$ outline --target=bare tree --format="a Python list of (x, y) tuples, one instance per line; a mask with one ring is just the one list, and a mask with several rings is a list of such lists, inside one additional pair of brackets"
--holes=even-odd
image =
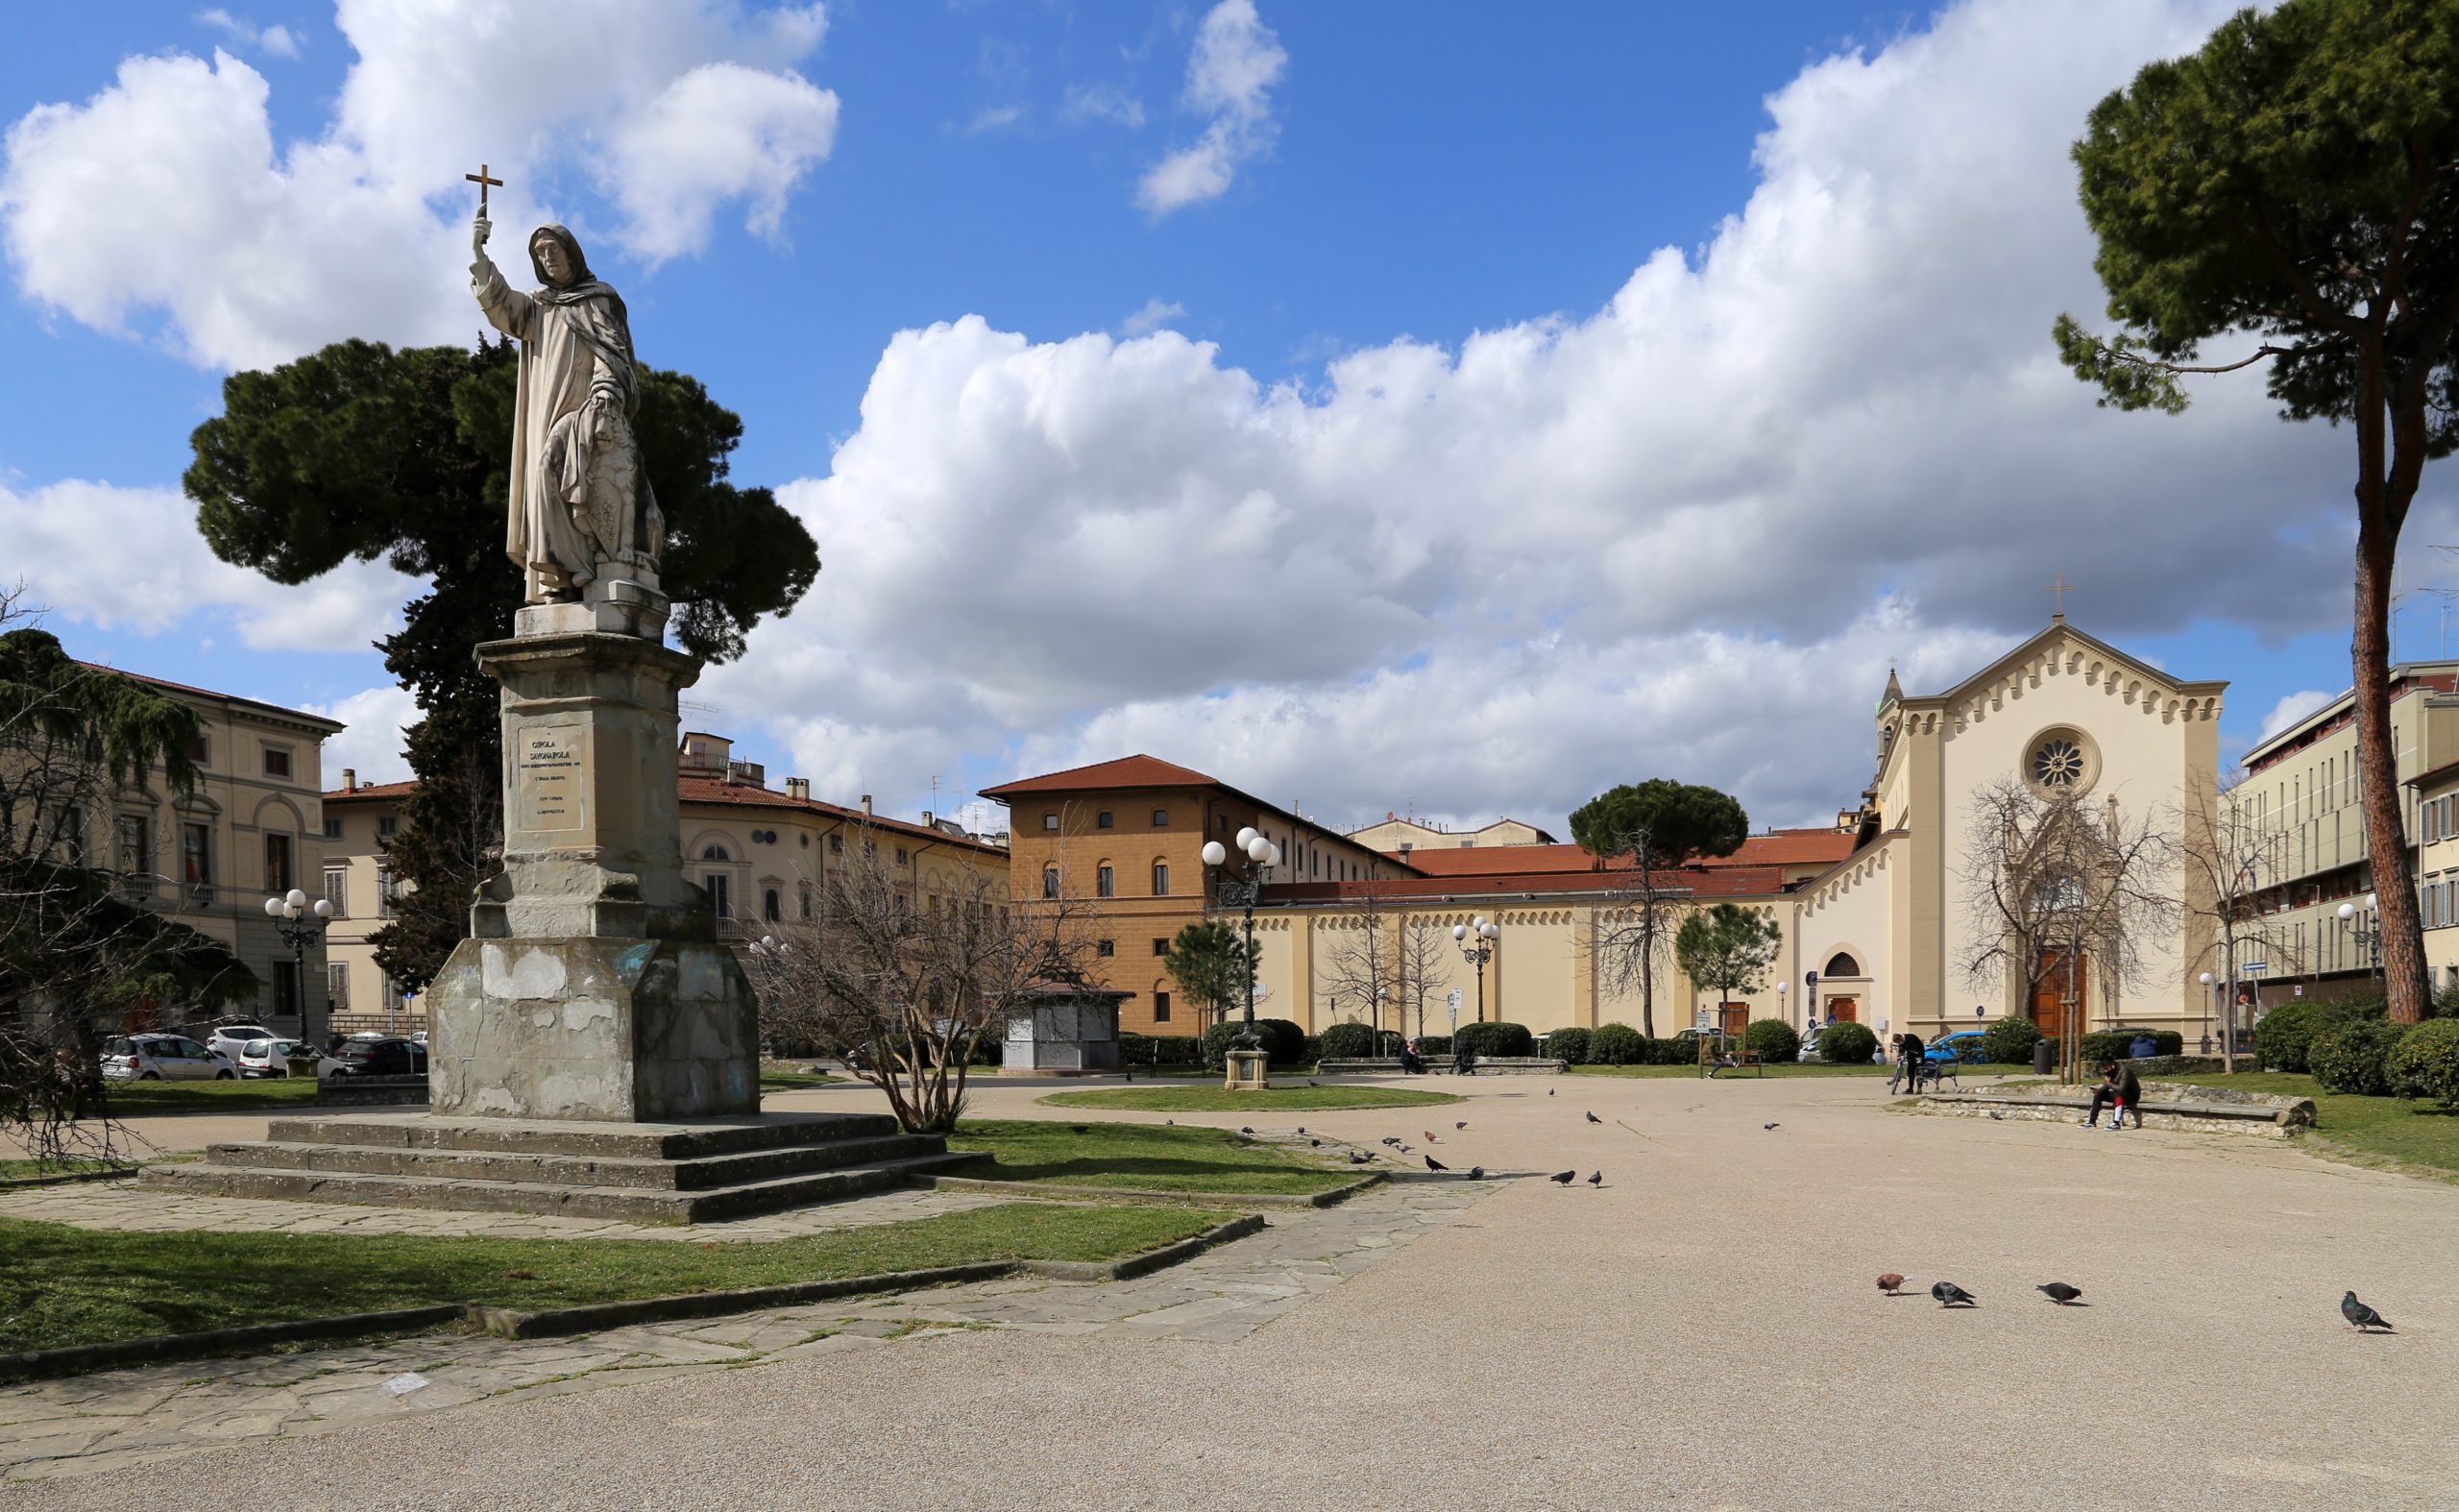
[(1385, 903), (1379, 882), (1369, 878), (1356, 900), (1356, 912), (1348, 921), (1340, 939), (1328, 955), (1320, 982), (1335, 1005), (1346, 1002), (1379, 1035), (1384, 1029), (1384, 1005), (1391, 1004), (1396, 1012), (1403, 1001), (1400, 968), (1401, 949), (1396, 936), (1396, 918)]
[(2266, 821), (2242, 789), (2245, 773), (2241, 768), (2228, 781), (2201, 781), (2188, 790), (2178, 857), (2184, 883), (2182, 906), (2189, 917), (2206, 924), (2209, 941), (2191, 969), (2208, 970), (2219, 989), (2224, 1069), (2234, 1071), (2239, 971), (2251, 961), (2260, 961), (2289, 975), (2302, 969), (2290, 933), (2274, 915), (2258, 911), (2254, 900), (2270, 881), (2286, 874), (2286, 831)]
[(220, 942), (157, 913), (153, 902), (163, 884), (152, 812), (163, 795), (192, 791), (197, 773), (186, 752), (202, 726), (192, 708), (134, 678), (76, 662), (45, 632), (19, 590), (0, 591), (0, 1129), (37, 1158), (117, 1156), (118, 1129), (109, 1118), (100, 1073), (97, 1014), (133, 1005), (176, 1004), (209, 1010), (256, 993), (258, 982)]
[(969, 1058), (978, 1044), (1003, 1041), (1010, 1013), (1053, 987), (1084, 988), (1094, 951), (1092, 908), (1070, 897), (1010, 899), (1005, 881), (968, 868), (953, 874), (950, 888), (916, 898), (901, 872), (880, 859), (889, 844), (867, 824), (851, 825), (845, 854), (818, 880), (812, 915), (772, 926), (745, 963), (761, 1002), (764, 1036), (812, 1045), (845, 1058), (854, 1074), (880, 1089), (908, 1132), (952, 1132), (965, 1106)]
[(2176, 925), (2180, 911), (2170, 882), (2177, 845), (2163, 815), (2147, 814), (2129, 818), (2111, 794), (2099, 804), (2065, 788), (2044, 789), (2010, 778), (1976, 791), (1961, 869), (1971, 914), (1960, 963), (1975, 983), (1996, 978), (2019, 988), (2019, 1001), (2031, 1002), (2045, 983), (2059, 990), (2065, 1027), (2060, 1038), (2061, 1081), (2079, 1080), (2087, 990), (2097, 984), (2105, 1003), (2113, 1005), (2121, 988), (2141, 978), (2145, 942)]
[[(1404, 916), (1395, 939), (1393, 971), (1396, 989), (1395, 1001), (1400, 1010), (1414, 1010), (1416, 1035), (1424, 1034), (1426, 1001), (1450, 965), (1452, 943), (1448, 930), (1436, 916), (1412, 912)], [(1411, 1033), (1404, 1024), (1399, 1026), (1404, 1034)]]
[(1643, 1033), (1653, 1038), (1654, 982), (1671, 956), (1681, 917), (1676, 908), (1692, 894), (1679, 871), (1652, 863), (1644, 845), (1617, 861), (1606, 874), (1606, 898), (1596, 909), (1593, 927), (1581, 947), (1594, 964), (1600, 996), (1639, 996), (1643, 1007)]

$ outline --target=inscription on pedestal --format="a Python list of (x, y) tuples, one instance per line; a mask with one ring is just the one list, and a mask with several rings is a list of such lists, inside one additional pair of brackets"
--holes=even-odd
[(531, 832), (574, 831), (582, 826), (582, 781), (586, 760), (584, 732), (574, 728), (531, 728), (521, 733), (516, 770), (517, 826)]

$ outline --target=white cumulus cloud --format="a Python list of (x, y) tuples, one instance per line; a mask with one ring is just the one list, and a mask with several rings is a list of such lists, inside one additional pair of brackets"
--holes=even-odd
[(109, 84), (83, 101), (37, 105), (9, 128), (0, 165), (0, 237), (22, 292), (42, 305), (105, 331), (158, 336), (191, 361), (209, 367), (267, 366), (348, 334), (422, 342), (467, 337), (467, 171), (486, 162), (506, 186), (492, 197), (499, 222), (585, 219), (556, 199), (592, 187), (613, 207), (612, 238), (649, 264), (705, 247), (720, 213), (737, 204), (753, 232), (773, 236), (789, 196), (832, 148), (839, 102), (795, 71), (821, 42), (826, 19), (816, 5), (749, 12), (728, 0), (643, 0), (600, 10), (582, 25), (554, 8), (477, 0), (341, 0), (336, 25), (355, 54), (326, 129), (313, 138), (276, 139), (266, 79), (234, 54), (131, 56)]
[(1289, 59), (1275, 34), (1263, 24), (1252, 0), (1220, 0), (1201, 22), (1191, 53), (1182, 103), (1191, 110), (1211, 117), (1198, 142), (1168, 155), (1146, 173), (1138, 185), (1138, 202), (1156, 218), (1226, 193), (1240, 167), (1270, 151), (1278, 132), (1270, 109), (1270, 88), (1278, 82)]
[(1155, 295), (1136, 310), (1124, 317), (1120, 329), (1129, 337), (1144, 336), (1184, 316), (1186, 312), (1182, 304), (1176, 301), (1164, 301)]
[(2263, 719), (2256, 738), (2257, 744), (2270, 739), (2332, 702), (2339, 695), (2324, 690), (2302, 690), (2286, 695), (2277, 700)]
[(413, 695), (398, 685), (379, 685), (328, 704), (308, 703), (304, 710), (345, 723), (349, 728), (326, 741), (323, 750), (323, 773), (328, 787), (339, 788), (344, 768), (352, 769), (361, 784), (409, 780), (412, 772), (402, 752), (403, 731), (422, 718)]

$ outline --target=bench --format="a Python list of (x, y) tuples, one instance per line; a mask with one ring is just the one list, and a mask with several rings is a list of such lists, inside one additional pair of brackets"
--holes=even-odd
[[(2314, 1100), (2179, 1084), (2144, 1083), (2141, 1106), (2127, 1110), (2129, 1126), (2152, 1129), (2288, 1137), (2312, 1125), (2316, 1116)], [(1974, 1092), (1925, 1093), (1912, 1110), (1923, 1113), (2076, 1123), (2090, 1110), (2089, 1088), (2071, 1089), (2056, 1083), (2004, 1084)]]

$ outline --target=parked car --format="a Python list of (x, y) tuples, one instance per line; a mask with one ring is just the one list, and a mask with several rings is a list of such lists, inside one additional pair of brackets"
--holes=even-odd
[(247, 1024), (213, 1026), (205, 1041), (207, 1046), (237, 1062), (241, 1058), (241, 1053), (249, 1043), (276, 1038), (273, 1031), (261, 1026)]
[(319, 1059), (318, 1075), (329, 1077), (420, 1075), (427, 1070), (426, 1045), (402, 1037), (364, 1038), (353, 1036), (335, 1052)]
[(105, 1040), (101, 1055), (101, 1075), (110, 1080), (234, 1079), (237, 1074), (230, 1058), (191, 1038), (176, 1035), (145, 1034), (114, 1036)]
[(1936, 1062), (1952, 1061), (1960, 1064), (1974, 1064), (1984, 1061), (1983, 1046), (1984, 1033), (1977, 1030), (1966, 1030), (1943, 1036), (1928, 1044), (1924, 1053), (1924, 1061)]
[(241, 1047), (235, 1059), (241, 1078), (287, 1077), (291, 1074), (293, 1065), (304, 1058), (311, 1061), (314, 1054), (301, 1041), (268, 1036), (248, 1040)]

